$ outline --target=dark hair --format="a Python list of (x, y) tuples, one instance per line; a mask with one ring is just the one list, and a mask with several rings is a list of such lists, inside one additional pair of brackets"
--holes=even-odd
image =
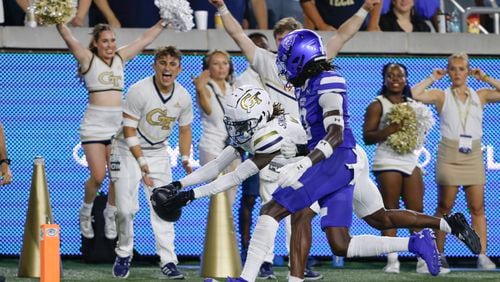
[(398, 63), (391, 62), (384, 65), (382, 71), (383, 82), (380, 94), (383, 95), (389, 91), (385, 85), (385, 78), (390, 67), (395, 66), (401, 67), (404, 71), (406, 80), (406, 84), (403, 90), (403, 96), (411, 98), (412, 96), (411, 92), (411, 88), (408, 83), (408, 73), (407, 68), (405, 65)]
[(182, 53), (174, 46), (162, 46), (164, 47), (160, 47), (155, 50), (154, 59), (155, 64), (159, 58), (165, 56), (170, 56), (179, 59), (179, 63), (181, 61)]
[(207, 70), (209, 66), (210, 59), (211, 59), (213, 55), (217, 54), (221, 54), (225, 56), (228, 60), (229, 64), (229, 70), (227, 78), (226, 76), (226, 81), (230, 83), (234, 82), (233, 81), (234, 71), (234, 67), (230, 54), (225, 51), (216, 49), (207, 53), (203, 59), (203, 63), (202, 68), (203, 70)]
[(90, 34), (92, 35), (92, 39), (89, 44), (89, 47), (88, 47), (92, 53), (97, 54), (97, 48), (93, 45), (94, 41), (97, 42), (99, 38), (101, 33), (104, 31), (113, 31), (113, 30), (110, 25), (106, 24), (99, 24), (95, 25), (91, 33)]
[(277, 116), (282, 115), (286, 112), (285, 111), (283, 107), (280, 103), (276, 102), (274, 103), (273, 104), (273, 111), (271, 117), (271, 119)]
[(299, 87), (303, 85), (304, 85), (305, 81), (310, 78), (316, 76), (322, 72), (324, 71), (328, 71), (335, 70), (336, 68), (329, 60), (325, 59), (320, 59), (322, 60), (314, 61), (316, 60), (311, 60), (305, 65), (303, 70), (298, 76), (294, 78), (289, 81), (294, 87)]
[(268, 40), (267, 36), (263, 33), (259, 32), (253, 32), (249, 34), (248, 35), (248, 36), (253, 42), (254, 38), (258, 38), (261, 37), (267, 40)]

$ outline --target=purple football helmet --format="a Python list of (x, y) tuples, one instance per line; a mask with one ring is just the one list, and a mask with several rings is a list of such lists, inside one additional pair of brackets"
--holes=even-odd
[(278, 48), (277, 59), (277, 63), (279, 74), (285, 76), (287, 81), (289, 81), (299, 76), (303, 70), (305, 65), (312, 60), (318, 61), (316, 60), (326, 59), (326, 55), (321, 38), (318, 34), (313, 31), (305, 29), (301, 29), (290, 32), (283, 38)]

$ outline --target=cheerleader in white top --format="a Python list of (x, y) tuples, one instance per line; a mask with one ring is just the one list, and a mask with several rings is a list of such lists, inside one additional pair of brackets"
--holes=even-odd
[[(109, 164), (109, 159), (111, 139), (116, 133), (120, 127), (122, 116), (122, 93), (124, 85), (124, 64), (139, 53), (157, 37), (163, 29), (163, 20), (161, 20), (130, 44), (117, 48), (115, 33), (109, 25), (99, 24), (94, 27), (91, 40), (88, 49), (75, 38), (66, 24), (57, 24), (57, 29), (79, 64), (79, 73), (83, 76), (89, 95), (89, 104), (80, 125), (80, 137), (90, 172), (90, 176), (85, 185), (85, 193), (79, 217), (80, 221), (80, 233), (87, 238), (94, 238), (94, 233), (91, 221), (91, 212), (95, 196), (106, 176), (106, 168)], [(105, 236), (110, 239), (116, 238), (117, 234), (115, 220), (116, 207), (114, 201), (114, 188), (110, 183), (107, 207), (104, 211), (105, 223)]]
[[(448, 214), (452, 210), (459, 187), (463, 186), (472, 220), (473, 227), (479, 235), (481, 240), (481, 252), (478, 258), (477, 268), (488, 269), (493, 269), (497, 266), (485, 255), (487, 248), (487, 231), (484, 207), (484, 195), (485, 173), (481, 147), (483, 110), (485, 105), (489, 103), (496, 103), (500, 101), (500, 81), (489, 76), (479, 69), (470, 69), (468, 56), (462, 52), (449, 56), (447, 69), (435, 69), (430, 76), (415, 86), (412, 90), (413, 98), (424, 103), (435, 105), (440, 117), (440, 123), (441, 139), (439, 147), (436, 176), (436, 180), (439, 186), (439, 201), (436, 213), (438, 215)], [(494, 89), (480, 89), (476, 91), (467, 86), (467, 79), (469, 75), (492, 86)], [(448, 74), (451, 80), (451, 86), (445, 90), (435, 89), (427, 89), (437, 80), (442, 78)], [(444, 235), (438, 232), (437, 243), (440, 252), (444, 251)]]
[[(368, 106), (365, 115), (363, 130), (363, 138), (367, 145), (378, 144), (373, 162), (373, 169), (383, 198), (385, 209), (400, 209), (399, 203), (401, 196), (407, 209), (422, 213), (424, 188), (421, 169), (418, 165), (418, 153), (423, 144), (415, 143), (416, 147), (403, 152), (392, 147), (388, 140), (390, 136), (402, 130), (403, 126), (411, 126), (391, 122), (389, 116), (396, 105), (402, 105), (406, 103), (411, 109), (419, 104), (427, 111), (427, 115), (422, 115), (419, 119), (431, 118), (431, 125), (435, 122), (430, 111), (424, 105), (411, 99), (410, 88), (407, 82), (407, 71), (405, 66), (397, 63), (389, 63), (384, 66), (382, 74), (384, 81), (380, 95)], [(397, 253), (390, 253), (388, 257), (388, 263), (383, 271), (393, 273), (399, 273), (399, 263)], [(397, 233), (396, 229), (382, 230), (382, 235), (395, 237)], [(427, 271), (425, 262), (419, 258), (417, 265), (417, 271)], [(428, 128), (423, 128), (422, 131), (427, 132)]]

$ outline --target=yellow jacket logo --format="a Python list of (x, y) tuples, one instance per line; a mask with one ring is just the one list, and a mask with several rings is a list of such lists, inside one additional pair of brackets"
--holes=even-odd
[(105, 85), (107, 85), (111, 84), (115, 87), (119, 87), (119, 81), (123, 78), (120, 76), (116, 76), (112, 73), (114, 72), (103, 72), (99, 74), (98, 78), (99, 82)]
[(154, 126), (159, 126), (163, 127), (160, 129), (165, 130), (169, 130), (171, 129), (170, 124), (175, 121), (175, 117), (171, 117), (167, 116), (167, 114), (166, 110), (159, 109), (155, 109), (151, 111), (146, 115), (146, 121), (150, 124)]
[(241, 100), (240, 101), (241, 108), (247, 111), (247, 113), (250, 113), (252, 108), (256, 105), (260, 104), (262, 101), (263, 100), (259, 98), (260, 92), (257, 92), (257, 93), (253, 95), (249, 93), (245, 94)]

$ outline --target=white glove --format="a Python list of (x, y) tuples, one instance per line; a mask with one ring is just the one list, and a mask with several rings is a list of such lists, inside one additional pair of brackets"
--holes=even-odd
[(288, 187), (290, 186), (295, 189), (300, 189), (303, 185), (298, 180), (303, 174), (306, 170), (312, 166), (312, 162), (309, 157), (305, 157), (300, 160), (294, 163), (288, 164), (279, 169), (279, 175), (278, 184), (282, 187)]
[(297, 147), (295, 143), (289, 138), (285, 138), (282, 142), (281, 144), (280, 153), (287, 159), (295, 157), (297, 153)]

